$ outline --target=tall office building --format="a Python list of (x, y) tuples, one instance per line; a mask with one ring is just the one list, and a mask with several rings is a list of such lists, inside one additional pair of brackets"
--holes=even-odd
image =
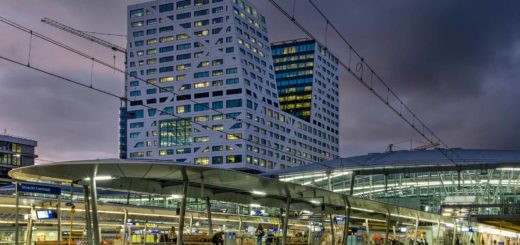
[(338, 131), (327, 130), (327, 124), (315, 117), (304, 120), (280, 109), (279, 94), (267, 31), (265, 17), (248, 2), (241, 0), (159, 0), (128, 6), (128, 62), (127, 95), (129, 102), (123, 111), (127, 112), (126, 126), (122, 140), (123, 152), (129, 159), (158, 159), (228, 168), (253, 172), (262, 172), (270, 169), (283, 168), (338, 157)]
[(313, 40), (294, 40), (290, 41), (280, 42), (272, 44), (272, 51), (277, 85), (280, 104), (281, 109), (295, 116), (320, 127), (330, 133), (339, 134), (339, 90), (338, 59), (335, 57), (323, 47)]
[(36, 156), (35, 153), (35, 148), (37, 145), (37, 141), (1, 134), (0, 135), (0, 184), (2, 181), (2, 179), (9, 179), (7, 172), (14, 168), (24, 166), (34, 165)]

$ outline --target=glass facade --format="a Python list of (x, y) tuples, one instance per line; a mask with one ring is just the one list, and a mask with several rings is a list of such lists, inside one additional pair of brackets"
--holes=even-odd
[(299, 42), (292, 42), (280, 45), (273, 45), (272, 49), (273, 59), (275, 67), (275, 73), (279, 96), (280, 105), (280, 109), (307, 121), (310, 121), (311, 115), (312, 94), (313, 80), (315, 44), (313, 40)]
[(192, 124), (191, 119), (179, 119), (177, 120), (167, 120), (159, 122), (160, 134), (160, 147), (167, 147), (183, 145), (188, 145), (192, 143)]

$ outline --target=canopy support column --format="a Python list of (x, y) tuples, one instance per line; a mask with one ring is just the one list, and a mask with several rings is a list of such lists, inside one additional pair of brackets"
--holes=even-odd
[(418, 244), (418, 235), (419, 229), (418, 231), (419, 223), (419, 217), (417, 213), (418, 212), (415, 212), (416, 216), (416, 220), (415, 229), (414, 241), (413, 244)]
[(93, 229), (94, 241), (94, 245), (99, 245), (101, 242), (101, 231), (99, 227), (98, 213), (97, 204), (97, 189), (96, 182), (95, 178), (97, 174), (97, 165), (96, 165), (93, 170), (90, 177), (90, 183), (91, 191), (90, 189), (91, 199), (91, 203), (92, 219)]
[[(351, 215), (351, 205), (348, 199), (348, 197), (345, 197), (345, 198), (347, 205), (346, 209), (347, 207), (345, 218), (345, 225), (344, 225), (346, 236), (344, 236), (344, 245), (347, 245), (348, 239), (348, 232)], [(353, 172), (352, 171), (350, 183), (350, 187), (349, 196), (352, 196), (354, 191), (355, 179), (355, 173)]]
[(183, 167), (182, 172), (184, 181), (183, 182), (183, 194), (181, 202), (179, 224), (178, 245), (183, 245), (184, 244), (183, 240), (185, 220), (186, 209), (187, 201), (188, 190), (189, 182), (187, 176), (185, 167), (184, 169)]
[[(33, 215), (29, 215), (29, 219), (26, 231), (26, 236), (25, 240), (27, 245), (31, 245), (32, 243), (32, 238), (33, 220), (32, 216)], [(31, 205), (31, 207), (30, 214), (32, 214), (34, 210), (34, 205)]]
[(287, 196), (285, 213), (283, 225), (283, 230), (282, 245), (286, 245), (287, 239), (288, 229), (289, 215), (291, 199), (291, 196), (288, 194)]
[(343, 245), (347, 245), (348, 241), (349, 219), (350, 221), (350, 203), (347, 197), (344, 198), (345, 204), (345, 217), (343, 231)]
[(210, 198), (208, 197), (206, 197), (207, 214), (208, 220), (208, 233), (211, 237), (213, 234), (213, 228), (211, 212), (211, 205)]
[(365, 220), (366, 234), (368, 243), (366, 244), (371, 244), (370, 231), (369, 225), (369, 221), (370, 220), (366, 219)]
[(387, 215), (386, 222), (385, 239), (385, 243), (383, 244), (388, 245), (389, 243), (389, 236), (390, 228), (391, 216), (391, 212), (388, 212)]
[(124, 211), (123, 224), (123, 230), (121, 235), (122, 237), (122, 244), (125, 245), (126, 245), (127, 241), (127, 237), (126, 233), (127, 229), (128, 211), (125, 207)]
[(332, 243), (333, 245), (336, 244), (335, 239), (335, 232), (333, 215), (332, 213), (329, 215), (330, 219), (330, 223), (331, 235)]
[(16, 204), (16, 209), (15, 226), (15, 245), (19, 245), (19, 193), (19, 184), (17, 181), (15, 185)]
[(90, 209), (89, 192), (89, 188), (87, 184), (83, 185), (83, 194), (85, 211), (85, 215), (87, 235), (87, 241), (89, 245), (93, 245), (92, 226)]

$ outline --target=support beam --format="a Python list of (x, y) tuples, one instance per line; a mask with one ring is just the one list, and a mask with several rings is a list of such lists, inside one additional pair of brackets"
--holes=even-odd
[(89, 188), (87, 184), (83, 185), (83, 193), (85, 212), (86, 225), (87, 235), (87, 239), (88, 245), (93, 245), (92, 227), (91, 216), (90, 208), (89, 193)]
[(287, 196), (285, 213), (283, 225), (283, 230), (282, 245), (286, 245), (287, 239), (288, 229), (289, 215), (290, 211), (291, 197), (289, 193)]
[(94, 245), (99, 245), (101, 242), (102, 237), (101, 236), (101, 231), (99, 227), (98, 213), (97, 204), (97, 189), (96, 182), (95, 178), (97, 174), (97, 165), (96, 165), (93, 170), (90, 176), (90, 190), (91, 200), (90, 202), (91, 206), (93, 231), (94, 243)]
[[(186, 176), (185, 177), (185, 179), (183, 183), (183, 196), (181, 201), (179, 226), (178, 243), (179, 245), (183, 245), (183, 239), (184, 231), (185, 219), (187, 200), (188, 188), (189, 182)], [(183, 174), (184, 175), (185, 175), (185, 171), (184, 169)]]
[(211, 237), (213, 234), (213, 230), (211, 209), (211, 205), (210, 198), (208, 197), (206, 197), (206, 206), (207, 210), (208, 224), (208, 233)]

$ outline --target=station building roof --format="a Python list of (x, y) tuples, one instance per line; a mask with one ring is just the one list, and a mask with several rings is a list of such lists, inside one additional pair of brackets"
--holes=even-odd
[(520, 151), (510, 150), (497, 150), (467, 149), (455, 148), (447, 149), (437, 148), (439, 149), (421, 150), (412, 150), (392, 151), (381, 153), (371, 153), (364, 155), (345, 158), (339, 158), (327, 161), (272, 171), (262, 174), (265, 176), (276, 176), (303, 173), (305, 172), (332, 171), (342, 169), (353, 170), (360, 174), (374, 174), (386, 172), (389, 173), (419, 171), (430, 171), (443, 166), (443, 171), (462, 169), (490, 169), (506, 167), (516, 167), (520, 168)]

